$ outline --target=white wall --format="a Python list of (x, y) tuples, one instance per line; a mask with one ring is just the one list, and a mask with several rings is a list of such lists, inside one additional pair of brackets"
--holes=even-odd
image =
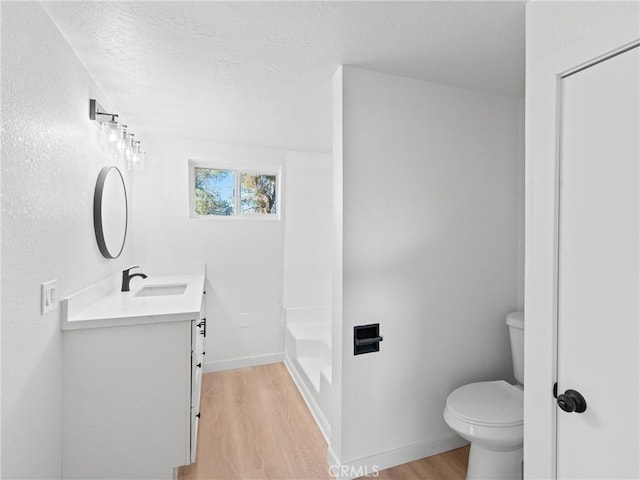
[(524, 468), (525, 478), (555, 478), (555, 417), (557, 408), (550, 392), (555, 379), (556, 291), (556, 246), (557, 136), (557, 75), (640, 38), (640, 2), (542, 2), (527, 2), (527, 31), (526, 154), (526, 202), (525, 309), (526, 323), (525, 348), (525, 431)]
[[(441, 417), (446, 397), (455, 388), (469, 382), (501, 378), (512, 380), (511, 361), (505, 315), (518, 307), (518, 282), (519, 138), (519, 99), (497, 96), (343, 66), (334, 85), (342, 125), (335, 151), (337, 202), (342, 197), (343, 223), (342, 276), (344, 298), (334, 298), (341, 331), (342, 378), (335, 394), (341, 401), (341, 421), (337, 429), (332, 423), (331, 449), (337, 461), (385, 465), (407, 461), (460, 445)], [(353, 357), (353, 326), (379, 322), (383, 339), (380, 352)]]
[(525, 99), (520, 97), (518, 105), (518, 119), (519, 119), (518, 132), (518, 197), (518, 272), (517, 276), (518, 280), (518, 298), (517, 305), (518, 311), (524, 311), (525, 261), (525, 239), (526, 235), (525, 228), (525, 129)]
[(342, 463), (342, 418), (343, 350), (342, 346), (344, 321), (343, 314), (344, 293), (343, 286), (343, 276), (344, 244), (343, 240), (344, 218), (343, 206), (344, 202), (344, 155), (343, 80), (345, 67), (341, 66), (334, 75), (332, 81), (332, 138), (333, 142), (332, 183), (333, 192), (332, 199), (332, 213), (331, 246), (333, 258), (331, 263), (332, 273), (332, 301), (331, 305), (332, 327), (331, 335), (332, 349), (331, 355), (332, 373), (332, 380), (330, 400), (330, 405), (327, 412), (328, 421), (331, 427), (327, 459), (330, 466)]
[[(146, 170), (136, 177), (136, 193), (134, 217), (138, 227), (133, 237), (134, 261), (141, 263), (205, 263), (207, 268), (206, 316), (208, 320), (205, 372), (265, 362), (282, 361), (284, 348), (284, 326), (282, 313), (285, 209), (281, 220), (259, 220), (220, 218), (189, 218), (188, 160), (223, 162), (240, 167), (244, 165), (264, 165), (284, 167), (290, 153), (283, 150), (227, 145), (176, 139), (151, 139), (144, 142), (148, 149)], [(249, 313), (249, 328), (239, 328), (239, 313)], [(286, 172), (283, 179), (282, 193), (286, 196)]]
[(289, 152), (286, 161), (286, 171), (287, 187), (284, 197), (286, 212), (284, 254), (284, 273), (283, 306), (287, 308), (318, 306), (327, 306), (331, 304), (331, 289), (332, 261), (331, 238), (332, 204), (332, 159), (330, 154), (295, 152)]
[(97, 98), (108, 107), (108, 102), (38, 2), (2, 2), (2, 84), (2, 378), (2, 478), (55, 478), (61, 476), (62, 396), (62, 340), (59, 311), (40, 315), (40, 283), (58, 278), (58, 299), (119, 271), (130, 262), (130, 241), (119, 260), (107, 260), (101, 257), (94, 237), (92, 213), (93, 193), (98, 174), (102, 166), (111, 162), (99, 152), (99, 130), (88, 118), (88, 98)]

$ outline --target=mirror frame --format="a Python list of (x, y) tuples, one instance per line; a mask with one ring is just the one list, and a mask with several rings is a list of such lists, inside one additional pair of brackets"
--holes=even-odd
[[(125, 182), (121, 172), (116, 166), (104, 166), (101, 170), (98, 176), (94, 193), (93, 214), (95, 235), (99, 250), (103, 256), (108, 259), (115, 259), (119, 257), (123, 251), (126, 240), (128, 227), (128, 200)], [(103, 193), (106, 180), (109, 174), (112, 170), (116, 170), (121, 182), (124, 195), (125, 205), (125, 227), (121, 245), (119, 251), (115, 254), (109, 250), (106, 243), (104, 233), (102, 220)]]

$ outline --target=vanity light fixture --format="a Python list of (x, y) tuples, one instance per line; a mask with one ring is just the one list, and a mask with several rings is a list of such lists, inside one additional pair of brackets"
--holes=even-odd
[[(134, 134), (127, 131), (127, 125), (121, 124), (116, 121), (119, 114), (109, 113), (94, 99), (90, 99), (89, 118), (101, 126), (101, 149), (110, 155), (115, 159), (126, 162), (128, 170), (142, 171), (143, 167), (145, 154), (140, 149), (140, 142), (134, 139)], [(111, 117), (106, 119), (102, 117)]]

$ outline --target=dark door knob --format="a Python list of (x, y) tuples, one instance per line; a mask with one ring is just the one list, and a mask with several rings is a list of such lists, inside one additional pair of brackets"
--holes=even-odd
[(574, 390), (569, 389), (563, 394), (558, 395), (557, 400), (557, 404), (563, 411), (567, 412), (571, 412), (582, 413), (586, 411), (587, 405), (586, 401), (582, 395), (578, 392)]

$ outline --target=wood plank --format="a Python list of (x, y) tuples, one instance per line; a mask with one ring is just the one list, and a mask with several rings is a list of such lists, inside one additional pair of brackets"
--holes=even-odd
[(409, 479), (432, 480), (465, 480), (466, 474), (469, 451), (469, 447), (467, 446), (426, 458), (380, 471), (378, 478), (380, 480), (400, 480)]

